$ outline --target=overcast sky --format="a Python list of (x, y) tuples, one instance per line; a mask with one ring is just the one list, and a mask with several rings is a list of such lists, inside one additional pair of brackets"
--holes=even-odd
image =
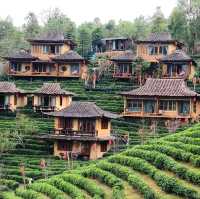
[(156, 7), (160, 6), (165, 15), (165, 16), (169, 16), (170, 13), (175, 6), (177, 1), (175, 0), (1, 0), (0, 13), (0, 17), (4, 18), (9, 15), (11, 16), (15, 25), (19, 26), (23, 24), (25, 17), (29, 11), (35, 12), (38, 16), (42, 16), (45, 10), (51, 9), (56, 7), (61, 9), (65, 14), (78, 24), (87, 21), (92, 21), (95, 17), (99, 17), (103, 23), (111, 19), (115, 19), (117, 22), (119, 19), (128, 20), (132, 20), (138, 16), (143, 15), (147, 17), (152, 15), (154, 12)]

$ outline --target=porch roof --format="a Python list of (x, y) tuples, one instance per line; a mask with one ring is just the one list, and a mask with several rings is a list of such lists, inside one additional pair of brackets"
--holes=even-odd
[(176, 97), (191, 97), (200, 96), (199, 94), (189, 89), (183, 79), (153, 79), (149, 78), (144, 85), (139, 88), (133, 90), (128, 92), (122, 92), (121, 95), (128, 96), (157, 96)]
[(59, 83), (44, 83), (42, 87), (34, 92), (33, 93), (37, 94), (52, 95), (65, 95), (74, 96), (75, 94), (71, 92), (67, 91), (63, 89), (62, 90)]
[(19, 90), (13, 82), (9, 82), (3, 81), (1, 82), (0, 83), (0, 93), (24, 93), (24, 91), (20, 89)]
[(105, 111), (103, 110), (99, 107), (93, 102), (72, 102), (70, 106), (68, 106), (68, 107), (56, 112), (47, 113), (45, 114), (50, 115), (56, 117), (60, 117), (77, 118), (99, 118), (97, 117), (103, 118), (103, 117), (113, 119), (120, 117), (119, 115), (111, 113), (112, 112)]
[(29, 53), (24, 51), (21, 51), (17, 52), (11, 53), (8, 55), (3, 57), (4, 59), (11, 60), (16, 60), (14, 59), (19, 60), (30, 60), (30, 61), (38, 59), (38, 58), (33, 56)]
[(133, 55), (135, 54), (131, 51), (125, 51), (123, 54), (112, 58), (111, 61), (122, 62), (126, 61), (130, 62), (136, 60), (136, 55)]
[(53, 58), (52, 59), (52, 60), (59, 61), (82, 61), (85, 59), (76, 52), (71, 50), (65, 53), (60, 55)]
[(170, 54), (165, 56), (160, 59), (161, 62), (172, 62), (177, 61), (177, 62), (181, 61), (185, 61), (188, 62), (193, 61), (191, 57), (188, 55), (182, 50), (176, 50), (176, 51)]

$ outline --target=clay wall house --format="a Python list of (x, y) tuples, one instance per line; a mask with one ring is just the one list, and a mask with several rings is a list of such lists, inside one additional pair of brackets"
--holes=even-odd
[(193, 59), (184, 52), (185, 51), (179, 50), (177, 50), (172, 53), (161, 58), (159, 61), (162, 68), (162, 77), (165, 78), (176, 78), (191, 79), (194, 77), (195, 73), (195, 68), (196, 64)]
[(7, 82), (3, 81), (4, 82), (0, 82), (0, 110), (7, 110), (14, 111), (18, 108), (23, 107), (27, 104), (27, 98), (25, 92), (17, 88), (15, 84), (11, 82)]
[(47, 115), (54, 117), (55, 125), (54, 130), (51, 134), (42, 136), (42, 138), (50, 140), (54, 142), (54, 155), (64, 157), (62, 158), (67, 158), (67, 154), (70, 153), (77, 157), (86, 157), (93, 160), (102, 157), (110, 148), (114, 139), (111, 135), (111, 119), (119, 117), (118, 115), (105, 111), (98, 107), (95, 103), (89, 102), (72, 102), (68, 107), (56, 112), (47, 113)]
[(59, 83), (44, 83), (42, 87), (34, 92), (33, 93), (33, 104), (34, 110), (39, 111), (49, 111), (60, 110), (70, 105), (72, 101), (72, 97), (74, 96), (74, 93), (67, 91), (61, 88)]
[(84, 58), (74, 51), (73, 50), (76, 45), (71, 39), (65, 38), (63, 33), (57, 32), (47, 32), (42, 34), (35, 38), (27, 40), (31, 46), (30, 52), (25, 51), (15, 52), (3, 58), (8, 60), (8, 75), (18, 77), (66, 77), (81, 78), (83, 75), (83, 73), (87, 73), (87, 66)]
[(127, 92), (122, 92), (121, 94), (124, 98), (124, 112), (121, 114), (125, 117), (137, 118), (144, 119), (142, 118), (157, 119), (163, 119), (167, 121), (180, 121), (180, 123), (184, 123), (192, 121), (196, 121), (199, 119), (200, 109), (200, 101), (199, 94), (189, 89), (183, 79), (153, 79), (149, 78), (144, 85), (134, 90)]

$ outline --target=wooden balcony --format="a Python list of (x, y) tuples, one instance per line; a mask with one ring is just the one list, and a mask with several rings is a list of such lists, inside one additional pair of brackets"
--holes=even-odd
[(175, 119), (175, 118), (179, 119), (183, 118), (188, 119), (192, 117), (191, 114), (191, 113), (186, 114), (180, 113), (179, 113), (176, 111), (164, 111), (160, 110), (157, 112), (150, 113), (142, 111), (141, 112), (137, 111), (139, 112), (133, 112), (126, 109), (127, 110), (123, 113), (122, 114), (123, 116), (128, 117), (145, 118), (164, 118)]
[(92, 132), (86, 131), (77, 130), (69, 129), (54, 129), (54, 134), (64, 135), (71, 136), (75, 136), (82, 137), (87, 136), (85, 137), (91, 136), (89, 137), (94, 137), (98, 135), (98, 132), (96, 131), (90, 131)]

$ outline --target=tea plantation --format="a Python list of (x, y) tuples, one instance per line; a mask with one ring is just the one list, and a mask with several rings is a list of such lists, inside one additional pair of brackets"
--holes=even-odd
[(102, 199), (138, 199), (142, 198), (149, 199), (179, 199), (181, 198), (200, 199), (200, 125), (197, 124), (181, 132), (158, 139), (154, 139), (143, 145), (138, 145), (131, 147), (125, 151), (116, 155), (111, 156), (82, 167), (72, 170), (61, 173), (63, 174), (55, 175), (47, 179), (37, 180), (25, 188), (19, 185), (14, 180), (1, 180), (0, 183), (8, 187), (11, 191), (6, 191), (1, 193), (1, 198), (6, 199), (67, 199), (71, 198), (76, 199), (85, 199), (89, 198)]
[[(120, 173), (120, 170), (115, 173), (106, 170), (105, 165), (109, 166), (112, 161), (114, 156), (110, 156), (105, 162), (99, 161), (98, 167), (90, 166), (86, 169), (85, 165), (91, 164), (87, 162), (75, 161), (72, 167), (76, 169), (84, 167), (86, 174), (77, 170), (73, 175), (79, 175), (75, 177), (71, 176), (70, 180), (80, 178), (82, 185), (79, 185), (80, 182), (68, 182), (68, 176), (60, 182), (60, 176), (53, 178), (48, 186), (50, 190), (55, 190), (54, 196), (43, 193), (46, 182), (41, 185), (42, 187), (32, 184), (34, 188), (25, 190), (17, 189), (16, 193), (4, 192), (3, 198), (57, 198), (83, 198), (85, 193), (86, 198), (114, 198), (118, 196), (118, 198), (132, 198), (133, 194), (137, 198), (142, 198), (143, 195), (148, 198), (145, 193), (152, 187), (153, 192), (159, 192), (161, 196), (163, 192), (155, 180), (151, 178), (153, 174), (143, 174), (134, 171), (134, 176), (131, 171), (133, 179)], [(25, 166), (26, 183), (33, 181), (60, 174), (69, 169), (67, 161), (61, 160), (52, 156), (52, 144), (35, 138), (34, 136), (26, 135), (23, 146), (20, 145), (15, 149), (6, 153), (1, 157), (0, 165), (0, 189), (5, 190), (9, 189), (13, 190), (22, 185), (23, 179), (20, 173), (19, 166), (22, 162)], [(104, 77), (97, 85), (96, 90), (85, 90), (82, 80), (63, 80), (59, 81), (64, 89), (71, 91), (77, 94), (72, 100), (95, 101), (98, 105), (106, 110), (121, 113), (123, 109), (123, 98), (118, 94), (122, 91), (134, 89), (132, 82), (114, 81), (109, 77)], [(127, 121), (123, 119), (113, 120), (113, 130), (118, 135), (129, 133), (129, 145), (125, 145), (120, 143), (112, 150), (107, 154), (109, 155), (123, 150), (130, 146), (142, 143), (146, 141), (168, 135), (162, 124), (159, 124), (155, 133), (148, 133), (142, 137), (137, 133), (139, 128), (147, 128), (148, 124), (135, 121)], [(53, 129), (53, 120), (45, 117), (41, 114), (34, 113), (31, 108), (28, 106), (16, 112), (17, 114), (24, 113), (37, 127), (37, 134), (46, 133)], [(15, 129), (16, 118), (14, 113), (0, 114), (0, 130)], [(43, 84), (43, 80), (13, 80), (18, 87), (28, 91), (37, 89)], [(60, 186), (68, 184), (70, 188), (64, 195), (58, 187), (54, 186), (59, 180)], [(40, 159), (45, 159), (47, 166), (44, 172), (40, 167)], [(120, 159), (121, 155), (114, 159), (121, 161), (112, 164), (126, 163), (128, 160)], [(81, 190), (86, 182), (90, 184), (94, 193), (86, 186), (85, 191)], [(96, 194), (96, 187), (102, 188), (99, 192), (107, 194), (100, 195)], [(171, 177), (177, 176), (171, 170), (166, 173)], [(130, 183), (131, 179), (142, 185), (136, 185)], [(179, 140), (173, 143), (178, 144), (184, 140)], [(93, 178), (93, 181), (85, 179), (84, 177)], [(126, 169), (127, 165), (123, 165), (122, 169)], [(125, 196), (119, 196), (123, 191)], [(169, 198), (179, 198), (170, 195)], [(139, 150), (147, 150), (145, 147)], [(123, 171), (128, 175), (127, 170)], [(143, 187), (143, 183), (148, 183)], [(189, 162), (186, 166), (190, 167)], [(140, 190), (142, 186), (144, 190)], [(159, 149), (154, 150), (158, 152)], [(177, 146), (171, 146), (174, 148)], [(152, 170), (153, 173), (156, 171)]]

